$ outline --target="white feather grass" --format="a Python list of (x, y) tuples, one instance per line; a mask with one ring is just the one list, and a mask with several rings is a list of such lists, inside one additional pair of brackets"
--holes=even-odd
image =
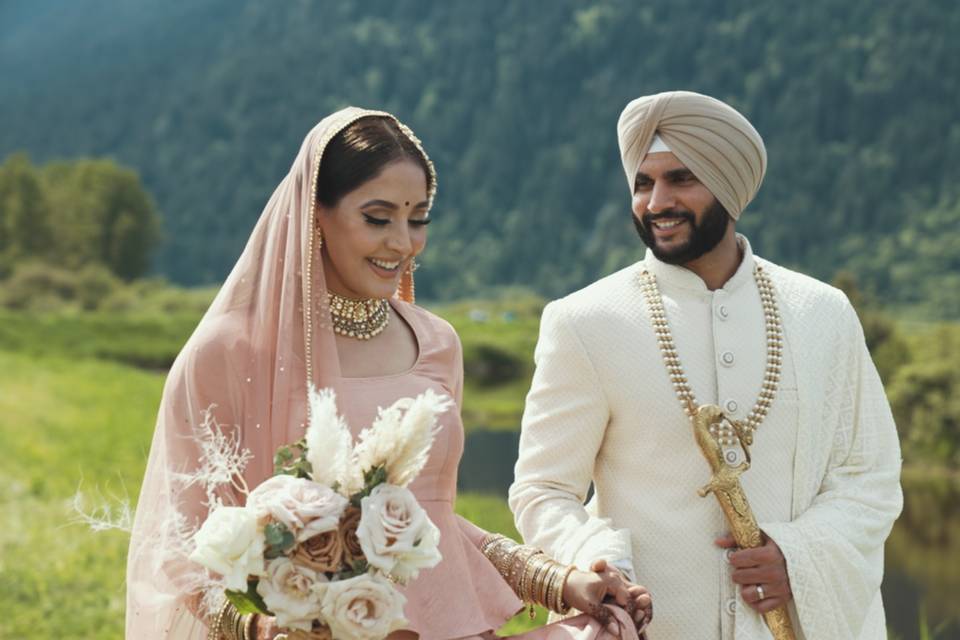
[(217, 405), (212, 405), (203, 412), (203, 422), (194, 426), (192, 438), (199, 449), (199, 464), (193, 471), (177, 473), (177, 478), (185, 489), (198, 484), (204, 491), (206, 496), (206, 506), (212, 508), (221, 504), (219, 496), (227, 486), (244, 496), (249, 495), (249, 489), (244, 479), (243, 473), (253, 456), (249, 449), (241, 448), (240, 429), (235, 426), (231, 432), (216, 420), (213, 413)]
[(134, 513), (129, 498), (112, 495), (107, 499), (98, 491), (99, 503), (89, 510), (86, 509), (87, 500), (79, 485), (77, 491), (71, 499), (71, 507), (73, 514), (71, 523), (84, 525), (94, 532), (117, 530), (128, 533), (132, 533)]
[(362, 487), (362, 477), (353, 463), (353, 443), (351, 434), (345, 421), (338, 413), (335, 394), (332, 389), (317, 390), (311, 386), (309, 390), (310, 419), (306, 434), (307, 458), (312, 468), (312, 478), (315, 482), (329, 486), (337, 486), (341, 493), (348, 496)]
[(442, 396), (429, 389), (413, 399), (402, 398), (386, 409), (381, 409), (372, 426), (362, 432), (355, 453), (358, 467), (367, 470), (383, 466), (387, 474), (387, 482), (399, 486), (406, 486), (421, 472), (427, 461), (432, 444), (437, 431), (437, 418), (454, 404), (448, 396)]

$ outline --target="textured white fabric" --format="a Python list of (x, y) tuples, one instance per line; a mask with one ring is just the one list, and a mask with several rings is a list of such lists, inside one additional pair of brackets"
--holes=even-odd
[(658, 134), (654, 134), (653, 138), (647, 151), (646, 154), (661, 152), (671, 152), (671, 150), (662, 138)]
[[(525, 410), (516, 475), (509, 499), (524, 540), (581, 567), (600, 557), (616, 562), (631, 559), (638, 581), (651, 589), (656, 612), (649, 639), (770, 638), (761, 618), (740, 600), (724, 553), (712, 542), (727, 526), (714, 497), (701, 498), (695, 493), (710, 475), (664, 369), (637, 277), (644, 263), (656, 274), (681, 361), (699, 403), (736, 403), (733, 418), (743, 418), (755, 401), (762, 381), (765, 358), (763, 315), (752, 271), (755, 259), (767, 269), (778, 295), (786, 340), (781, 385), (770, 412), (756, 434), (752, 467), (741, 479), (762, 528), (784, 549), (795, 597), (794, 624), (805, 639), (886, 638), (879, 594), (884, 541), (901, 506), (899, 445), (885, 396), (866, 349), (857, 317), (842, 292), (753, 256), (748, 241), (739, 238), (745, 252), (741, 267), (722, 289), (711, 292), (693, 272), (659, 262), (649, 252), (646, 259), (546, 307), (535, 357), (537, 367)], [(589, 505), (582, 505), (592, 480), (596, 492)], [(733, 354), (733, 364), (723, 363), (723, 353)]]

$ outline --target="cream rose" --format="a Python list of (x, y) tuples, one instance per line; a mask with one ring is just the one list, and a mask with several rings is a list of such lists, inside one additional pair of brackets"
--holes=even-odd
[(334, 640), (334, 639), (328, 627), (315, 627), (312, 631), (292, 630), (286, 633), (288, 640)]
[(381, 484), (361, 501), (361, 520), (356, 533), (366, 558), (370, 565), (383, 571), (403, 583), (416, 577), (421, 569), (433, 567), (442, 559), (438, 549), (439, 531), (408, 489), (388, 484)]
[(403, 616), (403, 608), (406, 602), (405, 597), (384, 577), (369, 573), (342, 581), (332, 582), (327, 585), (321, 609), (323, 620), (330, 629), (334, 638), (350, 638), (354, 640), (380, 640), (408, 623)]
[(293, 533), (298, 541), (304, 541), (318, 534), (333, 530), (338, 527), (340, 517), (348, 503), (347, 499), (338, 494), (328, 487), (308, 480), (287, 475), (279, 475), (270, 478), (254, 489), (248, 497), (247, 506), (255, 510), (261, 519), (269, 519), (283, 524)]
[(240, 507), (219, 507), (210, 513), (200, 529), (193, 537), (196, 546), (189, 559), (222, 575), (226, 589), (247, 591), (247, 575), (261, 575), (264, 571), (264, 539), (262, 530), (258, 526), (258, 520), (254, 511)]
[(311, 631), (312, 621), (320, 616), (320, 606), (327, 581), (323, 575), (307, 567), (292, 561), (284, 556), (267, 562), (265, 575), (259, 580), (257, 590), (269, 609), (274, 613), (278, 626), (305, 631)]

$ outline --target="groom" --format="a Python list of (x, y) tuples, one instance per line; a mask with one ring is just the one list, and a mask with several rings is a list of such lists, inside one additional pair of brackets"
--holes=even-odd
[[(887, 638), (880, 592), (884, 542), (902, 506), (899, 445), (892, 417), (855, 312), (839, 290), (755, 256), (747, 238), (734, 232), (738, 219), (758, 190), (767, 164), (761, 136), (739, 112), (716, 99), (690, 92), (672, 92), (638, 98), (625, 107), (617, 128), (637, 233), (648, 248), (646, 259), (547, 306), (543, 313), (533, 383), (528, 396), (510, 505), (526, 542), (543, 548), (561, 561), (586, 565), (602, 557), (625, 578), (646, 585), (658, 607), (650, 639), (741, 639), (770, 637), (760, 613), (786, 604), (799, 639)], [(760, 548), (737, 550), (718, 500), (696, 494), (710, 480), (711, 470), (696, 443), (689, 415), (705, 404), (717, 405), (745, 438), (722, 433), (723, 456), (733, 466), (751, 462), (740, 481), (764, 535)], [(583, 506), (592, 481), (594, 497)]]

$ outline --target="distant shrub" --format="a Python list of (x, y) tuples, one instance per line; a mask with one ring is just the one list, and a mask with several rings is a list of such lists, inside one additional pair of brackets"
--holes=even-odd
[(487, 343), (478, 343), (472, 344), (466, 343), (464, 347), (464, 364), (465, 376), (472, 382), (480, 386), (487, 387), (499, 385), (518, 379), (524, 375), (525, 371), (524, 361), (520, 357), (493, 344)]
[(37, 262), (24, 262), (16, 265), (11, 274), (3, 284), (0, 296), (0, 302), (5, 307), (18, 310), (35, 310), (46, 309), (52, 301), (73, 301), (77, 294), (77, 275), (73, 272)]
[(107, 297), (103, 301), (100, 307), (100, 310), (111, 313), (118, 313), (131, 311), (136, 309), (138, 305), (138, 298), (134, 291), (129, 287), (123, 287), (115, 290)]
[(10, 275), (0, 286), (0, 305), (13, 310), (51, 311), (67, 307), (78, 307), (84, 310), (96, 310), (122, 283), (103, 266), (90, 264), (77, 271), (67, 270), (44, 263), (32, 261), (17, 264)]
[(886, 387), (891, 407), (898, 426), (905, 460), (921, 464), (933, 462), (954, 468), (960, 468), (960, 371), (956, 368), (960, 357), (960, 327), (944, 325), (929, 331), (913, 336), (911, 342), (911, 361), (899, 369)]
[(76, 299), (83, 310), (96, 310), (110, 297), (113, 292), (122, 288), (122, 282), (105, 267), (97, 264), (88, 264), (77, 273)]

